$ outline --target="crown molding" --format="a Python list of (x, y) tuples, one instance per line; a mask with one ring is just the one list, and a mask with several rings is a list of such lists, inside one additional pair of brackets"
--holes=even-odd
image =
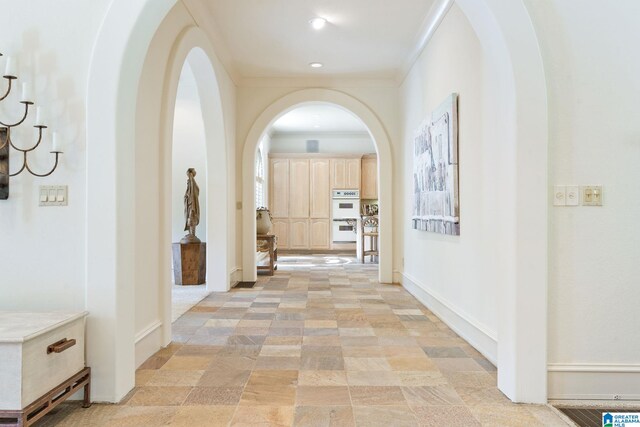
[(414, 44), (414, 48), (401, 66), (396, 77), (396, 82), (397, 86), (401, 86), (404, 82), (408, 74), (433, 36), (449, 10), (454, 4), (455, 0), (437, 0), (433, 5), (422, 23), (421, 28)]

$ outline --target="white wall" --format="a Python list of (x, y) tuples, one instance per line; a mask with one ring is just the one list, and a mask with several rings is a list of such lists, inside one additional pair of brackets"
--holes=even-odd
[(640, 205), (640, 106), (637, 95), (640, 91), (640, 57), (638, 53), (640, 2), (625, 0), (603, 3), (596, 0), (558, 0), (541, 2), (528, 0), (527, 4), (540, 41), (548, 84), (550, 156), (549, 184), (604, 185), (604, 207), (550, 207), (549, 276), (549, 352), (550, 373), (549, 394), (551, 398), (612, 398), (615, 393), (623, 398), (640, 399), (640, 338), (637, 315), (640, 298), (638, 253)]
[[(410, 72), (401, 88), (403, 115), (403, 194), (402, 232), (404, 236), (404, 282), (417, 286), (423, 299), (428, 299), (429, 305), (462, 333), (488, 357), (496, 362), (497, 316), (497, 272), (501, 267), (496, 261), (498, 238), (495, 231), (500, 225), (496, 216), (499, 184), (498, 147), (483, 136), (483, 126), (491, 126), (494, 113), (483, 109), (484, 88), (483, 83), (484, 58), (480, 42), (461, 10), (455, 4), (448, 13), (430, 42)], [(446, 236), (412, 229), (410, 219), (413, 201), (413, 136), (423, 120), (449, 95), (454, 92), (459, 94), (459, 166), (460, 236)], [(485, 334), (485, 342), (476, 336)]]
[(196, 230), (196, 234), (201, 240), (205, 240), (207, 227), (206, 198), (207, 193), (205, 131), (197, 85), (195, 78), (189, 64), (185, 62), (178, 87), (174, 119), (172, 155), (172, 242), (178, 242), (185, 235), (184, 200), (184, 195), (186, 188), (186, 170), (193, 167), (197, 173), (196, 180), (200, 190), (200, 222)]
[[(36, 0), (28, 2), (3, 2), (3, 18), (0, 27), (0, 53), (13, 56), (19, 64), (18, 83), (14, 95), (21, 93), (20, 81), (30, 81), (34, 89), (36, 104), (42, 106), (47, 112), (49, 129), (44, 144), (28, 159), (37, 172), (48, 171), (53, 164), (50, 148), (49, 131), (56, 130), (65, 150), (55, 174), (45, 178), (35, 178), (25, 172), (11, 179), (10, 199), (0, 202), (0, 253), (4, 254), (0, 259), (0, 310), (80, 310), (85, 308), (86, 167), (85, 108), (86, 90), (90, 57), (96, 33), (109, 2), (105, 0), (87, 2), (68, 0), (57, 2)], [(69, 205), (65, 207), (38, 207), (38, 189), (39, 185), (69, 185)], [(13, 95), (0, 104), (0, 116), (4, 122), (18, 117), (22, 107)], [(14, 141), (24, 147), (32, 145), (34, 138), (31, 118), (14, 133)], [(11, 156), (12, 172), (20, 168), (20, 157)], [(6, 80), (0, 78), (0, 92), (4, 93)], [(4, 73), (5, 57), (0, 57), (0, 70)]]
[(319, 140), (319, 153), (362, 154), (368, 154), (376, 152), (375, 146), (370, 136), (365, 133), (361, 134), (319, 133), (310, 132), (308, 133), (275, 133), (272, 138), (271, 153), (306, 153), (306, 140)]

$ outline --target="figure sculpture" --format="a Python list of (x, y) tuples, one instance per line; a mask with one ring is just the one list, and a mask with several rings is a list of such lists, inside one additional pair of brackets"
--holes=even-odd
[(184, 198), (185, 227), (184, 230), (189, 232), (181, 241), (181, 243), (199, 243), (200, 241), (195, 234), (196, 227), (199, 223), (200, 216), (199, 195), (199, 188), (195, 180), (196, 172), (192, 167), (187, 170), (187, 187)]

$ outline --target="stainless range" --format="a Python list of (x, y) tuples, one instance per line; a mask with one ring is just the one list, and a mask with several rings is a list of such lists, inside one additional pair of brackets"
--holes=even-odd
[(356, 243), (357, 221), (360, 215), (360, 197), (359, 190), (355, 189), (353, 190), (333, 190), (332, 195), (332, 216), (333, 220), (332, 233), (332, 241), (335, 243)]

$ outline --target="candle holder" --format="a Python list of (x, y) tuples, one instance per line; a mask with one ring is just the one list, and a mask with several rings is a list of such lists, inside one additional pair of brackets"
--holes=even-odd
[[(9, 196), (9, 179), (18, 175), (25, 171), (37, 177), (45, 177), (51, 175), (56, 169), (59, 163), (59, 157), (62, 152), (56, 146), (55, 142), (51, 154), (55, 154), (55, 163), (49, 172), (41, 174), (33, 171), (29, 165), (28, 160), (29, 153), (34, 152), (40, 145), (43, 140), (43, 131), (48, 127), (39, 123), (33, 127), (37, 129), (38, 135), (37, 141), (29, 148), (24, 149), (14, 144), (11, 138), (11, 129), (22, 125), (29, 114), (29, 109), (34, 103), (26, 98), (19, 102), (24, 105), (24, 112), (21, 119), (14, 123), (6, 123), (0, 119), (0, 200), (6, 200)], [(10, 173), (10, 150), (13, 149), (22, 153), (22, 165), (18, 171), (14, 173)], [(17, 79), (8, 64), (6, 74), (2, 77), (7, 80), (7, 88), (5, 93), (0, 98), (0, 102), (7, 98), (11, 92), (13, 86), (12, 82)], [(23, 85), (24, 92), (23, 96), (26, 97), (26, 85)]]

